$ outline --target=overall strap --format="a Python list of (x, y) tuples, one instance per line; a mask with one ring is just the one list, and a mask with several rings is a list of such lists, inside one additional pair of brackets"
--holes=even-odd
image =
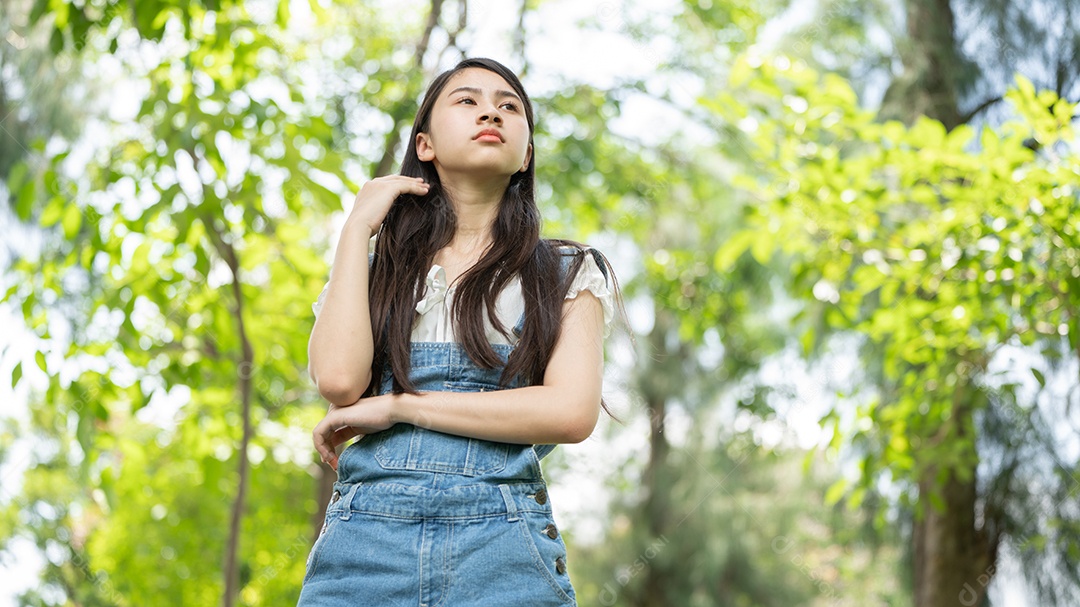
[[(560, 273), (560, 282), (566, 281), (571, 263), (579, 252), (576, 248), (559, 249)], [(539, 461), (549, 454), (556, 448), (557, 444), (542, 444), (531, 446), (537, 458), (537, 466), (539, 466)], [(588, 247), (584, 250), (592, 254), (605, 278), (605, 282), (609, 280), (607, 268), (602, 255), (598, 250)], [(514, 334), (520, 338), (523, 331), (525, 320), (525, 314), (524, 309), (513, 330)], [(511, 510), (510, 515), (512, 521), (515, 514)]]
[[(576, 255), (577, 249), (572, 249), (568, 250), (559, 250), (560, 272), (560, 282), (566, 280), (570, 265)], [(526, 317), (525, 311), (523, 310), (513, 329), (514, 336), (520, 337), (523, 331)], [(586, 250), (592, 253), (605, 276), (605, 281), (607, 278), (607, 271), (603, 263), (603, 259), (599, 252), (594, 249), (590, 248)]]

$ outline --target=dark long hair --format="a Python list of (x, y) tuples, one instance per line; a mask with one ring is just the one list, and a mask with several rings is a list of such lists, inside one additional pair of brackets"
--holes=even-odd
[[(461, 276), (451, 311), (456, 337), (475, 364), (489, 370), (503, 363), (485, 336), (484, 315), (508, 339), (511, 331), (496, 316), (496, 298), (514, 276), (519, 276), (525, 307), (525, 324), (499, 380), (504, 387), (517, 380), (526, 385), (540, 384), (561, 328), (563, 303), (569, 287), (584, 258), (583, 246), (572, 242), (540, 239), (541, 218), (535, 199), (535, 152), (525, 171), (512, 174), (492, 227), (492, 244), (474, 266)], [(377, 238), (370, 276), (369, 298), (374, 339), (372, 382), (365, 394), (377, 392), (387, 362), (393, 377), (393, 392), (417, 392), (409, 377), (410, 341), (417, 299), (436, 253), (451, 242), (456, 226), (456, 216), (433, 163), (419, 160), (416, 148), (417, 133), (429, 131), (433, 106), (450, 78), (466, 68), (484, 68), (502, 77), (521, 98), (533, 143), (534, 115), (531, 103), (518, 77), (501, 63), (485, 58), (466, 59), (432, 80), (416, 116), (400, 174), (424, 179), (431, 187), (426, 195), (402, 194), (392, 205)], [(575, 256), (566, 273), (560, 272), (560, 256), (569, 252)], [(612, 286), (618, 289), (608, 263), (602, 262)]]

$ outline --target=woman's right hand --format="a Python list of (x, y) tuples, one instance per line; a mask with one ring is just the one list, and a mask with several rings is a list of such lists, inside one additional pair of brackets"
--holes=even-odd
[(390, 175), (372, 179), (364, 184), (355, 199), (348, 221), (361, 223), (370, 229), (370, 234), (374, 234), (378, 231), (392, 204), (402, 194), (426, 195), (431, 186), (421, 178), (398, 175)]

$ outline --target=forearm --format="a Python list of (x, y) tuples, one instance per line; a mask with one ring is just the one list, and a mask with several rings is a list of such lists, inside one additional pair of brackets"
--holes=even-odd
[(324, 303), (314, 326), (309, 343), (309, 373), (324, 398), (337, 405), (351, 404), (359, 398), (370, 382), (373, 351), (373, 338), (368, 297), (369, 273), (368, 257), (371, 232), (369, 226), (357, 221), (346, 221), (336, 251)]
[(584, 441), (592, 433), (598, 419), (600, 400), (599, 390), (572, 390), (562, 387), (540, 385), (514, 389), (467, 393), (449, 392), (429, 392), (416, 395), (404, 394), (393, 396), (392, 421), (406, 423), (451, 434), (493, 441), (523, 444), (573, 443)]

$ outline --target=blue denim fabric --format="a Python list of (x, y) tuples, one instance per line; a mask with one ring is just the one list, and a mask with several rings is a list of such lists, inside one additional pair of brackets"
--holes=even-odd
[[(565, 568), (566, 548), (554, 521), (539, 461), (556, 445), (521, 445), (467, 438), (428, 429), (420, 425), (398, 424), (385, 431), (363, 437), (346, 448), (338, 459), (338, 478), (322, 531), (311, 551), (299, 603), (303, 607), (336, 607), (367, 605), (391, 607), (522, 606), (575, 606), (575, 593)], [(483, 369), (474, 364), (459, 343), (412, 343), (411, 348), (411, 378), (420, 392), (478, 392), (503, 389), (498, 383), (501, 368)], [(494, 345), (504, 364), (513, 347)], [(386, 373), (381, 379), (382, 392), (390, 391), (392, 378)]]

